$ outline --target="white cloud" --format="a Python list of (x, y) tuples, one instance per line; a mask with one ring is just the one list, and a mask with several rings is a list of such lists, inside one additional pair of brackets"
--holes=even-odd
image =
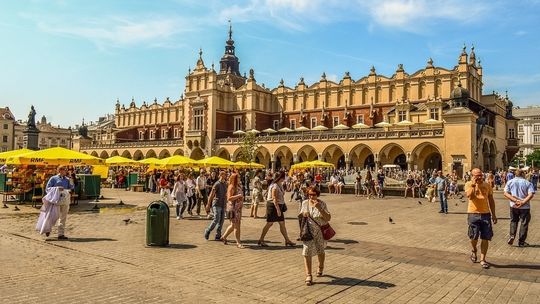
[(389, 28), (400, 30), (415, 32), (419, 32), (425, 30), (424, 25), (451, 20), (463, 22), (473, 22), (478, 20), (489, 10), (489, 6), (479, 1), (473, 2), (462, 0), (451, 0), (447, 1), (439, 0), (358, 0), (358, 4), (362, 7), (366, 8), (369, 16), (373, 23)]
[(523, 36), (527, 34), (527, 32), (523, 30), (519, 30), (515, 32), (514, 35), (517, 36)]
[(242, 4), (218, 8), (220, 21), (232, 19), (238, 22), (265, 21), (290, 30), (303, 31), (309, 28), (309, 23), (325, 23), (362, 20), (367, 18), (369, 31), (373, 31), (377, 25), (400, 31), (421, 32), (426, 30), (426, 25), (431, 25), (441, 21), (458, 21), (462, 23), (476, 22), (481, 19), (487, 12), (495, 7), (497, 3), (481, 1), (472, 2), (465, 0), (351, 0), (347, 1), (329, 0), (250, 0)]
[(101, 49), (106, 49), (110, 47), (125, 47), (139, 45), (143, 45), (149, 47), (161, 47), (168, 48), (181, 46), (182, 44), (175, 43), (172, 38), (179, 34), (190, 30), (189, 21), (176, 17), (164, 17), (156, 16), (152, 18), (140, 18), (130, 17), (112, 16), (97, 19), (83, 20), (75, 24), (70, 24), (66, 21), (38, 21), (37, 26), (41, 31), (52, 34), (89, 40)]

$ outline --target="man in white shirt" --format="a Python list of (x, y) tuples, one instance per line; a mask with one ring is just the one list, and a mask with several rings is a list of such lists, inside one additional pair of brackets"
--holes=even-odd
[[(207, 179), (206, 174), (207, 174), (204, 169), (201, 169), (200, 173), (196, 180), (196, 184), (197, 204), (197, 209), (196, 211), (198, 216), (200, 216), (200, 212), (201, 202), (204, 206), (205, 205), (208, 199), (208, 195), (206, 187), (207, 185)], [(207, 211), (207, 217), (209, 213)]]

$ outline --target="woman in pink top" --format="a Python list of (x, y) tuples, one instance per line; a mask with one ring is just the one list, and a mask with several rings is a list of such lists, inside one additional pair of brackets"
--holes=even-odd
[(221, 239), (227, 245), (227, 236), (233, 232), (233, 229), (235, 233), (236, 243), (238, 248), (244, 248), (240, 240), (240, 229), (242, 213), (243, 202), (243, 198), (242, 189), (239, 184), (239, 178), (237, 173), (234, 173), (230, 176), (227, 191), (227, 216), (230, 220), (230, 223)]

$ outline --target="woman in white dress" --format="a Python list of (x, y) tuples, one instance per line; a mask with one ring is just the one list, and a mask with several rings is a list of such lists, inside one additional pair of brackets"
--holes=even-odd
[(181, 173), (176, 179), (175, 183), (173, 187), (172, 194), (174, 202), (174, 206), (176, 207), (176, 211), (177, 219), (181, 219), (183, 217), (183, 213), (186, 208), (186, 184), (184, 181), (184, 175)]
[(303, 201), (300, 213), (306, 218), (309, 229), (313, 237), (313, 239), (309, 241), (303, 241), (303, 252), (306, 275), (305, 283), (309, 286), (312, 285), (312, 257), (317, 255), (319, 266), (318, 264), (317, 278), (323, 275), (325, 256), (326, 240), (324, 240), (320, 227), (327, 224), (331, 220), (331, 215), (328, 210), (326, 203), (319, 199), (320, 191), (317, 187), (311, 186), (307, 190), (308, 199)]

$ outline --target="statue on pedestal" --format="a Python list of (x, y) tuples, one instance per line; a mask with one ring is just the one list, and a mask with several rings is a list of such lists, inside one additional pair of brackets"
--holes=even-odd
[(36, 112), (33, 105), (32, 104), (31, 109), (28, 115), (27, 127), (30, 129), (36, 129), (35, 117), (36, 113)]

